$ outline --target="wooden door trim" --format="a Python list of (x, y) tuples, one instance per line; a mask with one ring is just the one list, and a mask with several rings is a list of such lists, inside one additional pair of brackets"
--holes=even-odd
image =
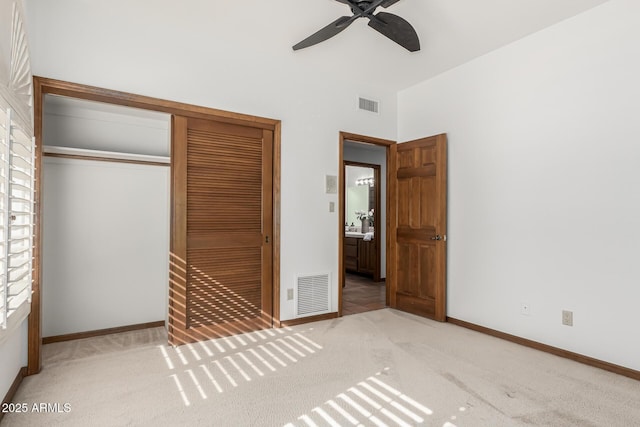
[(280, 121), (275, 119), (265, 118), (250, 115), (194, 105), (124, 92), (36, 76), (33, 80), (38, 82), (42, 94), (60, 95), (68, 97), (137, 108), (165, 113), (218, 121), (265, 129), (274, 130)]
[(441, 193), (438, 204), (439, 208), (437, 229), (442, 235), (444, 239), (437, 254), (437, 261), (438, 265), (444, 265), (444, 268), (439, 269), (437, 277), (437, 292), (439, 292), (436, 304), (436, 319), (442, 322), (446, 321), (447, 289), (447, 232), (447, 222), (448, 180), (447, 182), (448, 172), (448, 158), (447, 154), (448, 146), (448, 138), (446, 134), (438, 134), (434, 138), (437, 145), (438, 157), (441, 159), (446, 159), (446, 161), (439, 165), (439, 169), (436, 175), (436, 188), (446, 188), (447, 191)]
[[(41, 370), (42, 355), (41, 348), (42, 342), (41, 305), (42, 258), (41, 253), (42, 235), (41, 231), (42, 217), (42, 191), (43, 131), (43, 115), (44, 98), (46, 94), (59, 95), (75, 98), (131, 107), (177, 115), (253, 127), (273, 131), (273, 235), (272, 240), (273, 254), (272, 283), (273, 325), (280, 326), (280, 267), (281, 169), (281, 122), (277, 120), (177, 102), (58, 80), (42, 77), (34, 76), (34, 134), (36, 142), (35, 159), (36, 175), (34, 200), (35, 198), (33, 285), (31, 312), (28, 319), (28, 358), (27, 375), (37, 374)], [(177, 167), (172, 162), (171, 168)]]
[[(262, 159), (266, 158), (271, 159), (271, 164), (263, 161), (262, 182), (263, 223), (270, 224), (270, 229), (266, 231), (271, 235), (263, 236), (264, 241), (260, 242), (263, 246), (263, 251), (268, 251), (263, 260), (267, 258), (271, 260), (270, 264), (263, 274), (262, 280), (269, 283), (267, 290), (262, 296), (262, 312), (263, 320), (269, 323), (273, 328), (273, 303), (274, 299), (273, 286), (273, 248), (271, 240), (273, 233), (273, 200), (271, 196), (273, 193), (273, 131), (263, 129), (262, 133), (263, 146), (263, 150)], [(270, 194), (266, 198), (265, 194)]]
[(31, 310), (28, 319), (28, 326), (27, 375), (33, 375), (39, 373), (41, 369), (42, 359), (41, 347), (42, 343), (41, 293), (42, 259), (41, 253), (42, 239), (41, 227), (42, 215), (42, 180), (44, 175), (42, 170), (44, 150), (42, 146), (43, 140), (42, 130), (43, 126), (43, 109), (45, 90), (40, 79), (33, 77), (34, 101), (34, 137), (35, 141), (34, 204), (35, 219), (34, 217), (33, 253), (32, 288)]
[(396, 141), (384, 139), (340, 131), (339, 136), (339, 175), (338, 184), (339, 198), (338, 213), (339, 215), (338, 226), (338, 316), (342, 317), (343, 299), (343, 293), (342, 284), (344, 281), (345, 272), (344, 259), (344, 249), (345, 195), (344, 186), (345, 182), (344, 169), (344, 141), (351, 141), (386, 147), (387, 185), (387, 194), (385, 207), (386, 211), (386, 225), (387, 229), (386, 240), (386, 256), (387, 260), (386, 267), (386, 304), (390, 305), (390, 281), (394, 277), (390, 262), (390, 222), (390, 218), (393, 210), (390, 201), (395, 199), (395, 191), (390, 187), (391, 177), (391, 168), (395, 163), (395, 159), (393, 154)]
[(177, 341), (176, 336), (179, 330), (186, 329), (187, 323), (185, 312), (180, 310), (174, 311), (173, 306), (187, 306), (187, 235), (185, 231), (187, 227), (187, 181), (180, 178), (187, 175), (187, 160), (186, 155), (177, 155), (177, 153), (186, 153), (188, 136), (188, 118), (174, 115), (171, 124), (171, 168), (170, 235), (169, 288), (168, 321), (167, 325), (169, 341), (173, 342)]
[(388, 199), (394, 201), (389, 210), (387, 216), (387, 275), (392, 277), (387, 277), (386, 296), (388, 306), (393, 307), (397, 305), (396, 299), (397, 279), (396, 269), (397, 261), (397, 211), (396, 202), (398, 187), (396, 176), (397, 162), (397, 145), (390, 147), (390, 155), (389, 164), (387, 172), (388, 177), (387, 192), (393, 194), (393, 200), (389, 196)]

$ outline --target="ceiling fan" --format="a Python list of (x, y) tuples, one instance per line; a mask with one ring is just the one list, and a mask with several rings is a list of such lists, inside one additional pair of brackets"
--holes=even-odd
[(333, 22), (297, 44), (293, 46), (293, 50), (299, 50), (322, 42), (336, 35), (341, 32), (354, 22), (357, 18), (365, 18), (369, 19), (369, 26), (383, 35), (412, 52), (420, 50), (420, 43), (416, 31), (407, 21), (400, 17), (391, 13), (381, 12), (374, 15), (375, 10), (380, 6), (387, 8), (400, 0), (337, 0), (336, 1), (349, 5), (353, 14), (352, 16), (342, 16)]

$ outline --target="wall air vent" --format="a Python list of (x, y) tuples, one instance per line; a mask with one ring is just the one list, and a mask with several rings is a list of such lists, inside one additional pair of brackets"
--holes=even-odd
[(379, 102), (377, 101), (361, 97), (359, 97), (358, 100), (358, 106), (359, 110), (367, 111), (370, 112), (378, 114), (379, 112)]
[(321, 275), (297, 276), (297, 316), (303, 316), (313, 314), (321, 314), (329, 312), (330, 308), (329, 287), (329, 274), (319, 274)]

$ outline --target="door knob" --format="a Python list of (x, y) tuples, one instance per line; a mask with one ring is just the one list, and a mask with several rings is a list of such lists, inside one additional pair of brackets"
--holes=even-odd
[(436, 237), (431, 237), (431, 240), (435, 240), (437, 241), (442, 240), (442, 237), (439, 235), (434, 236)]

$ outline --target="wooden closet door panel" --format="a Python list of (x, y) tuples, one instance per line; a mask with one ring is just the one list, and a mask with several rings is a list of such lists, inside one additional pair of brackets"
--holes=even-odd
[(185, 170), (176, 180), (187, 195), (183, 205), (173, 207), (184, 210), (184, 221), (177, 226), (186, 237), (180, 258), (184, 256), (184, 304), (175, 306), (180, 315), (175, 317), (184, 320), (175, 325), (172, 341), (182, 343), (224, 336), (271, 327), (272, 317), (272, 255), (270, 238), (272, 227), (272, 131), (190, 118), (186, 122), (186, 130), (175, 129), (174, 134), (187, 139), (185, 144), (173, 143), (182, 152), (173, 154), (184, 158)]

